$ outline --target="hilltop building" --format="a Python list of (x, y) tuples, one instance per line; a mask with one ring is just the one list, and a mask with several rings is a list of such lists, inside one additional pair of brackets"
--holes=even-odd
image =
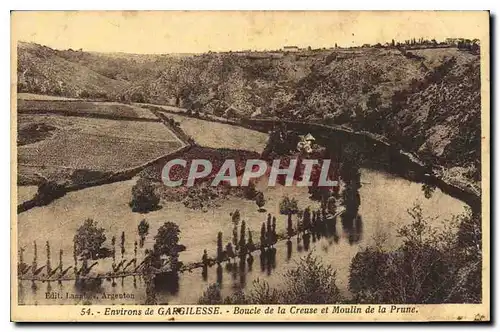
[(283, 51), (288, 52), (298, 52), (300, 50), (298, 46), (284, 46), (283, 49)]

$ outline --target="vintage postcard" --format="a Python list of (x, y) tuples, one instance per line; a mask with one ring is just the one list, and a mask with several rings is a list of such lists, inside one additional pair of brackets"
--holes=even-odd
[(11, 15), (12, 34), (11, 277), (12, 321), (130, 321), (147, 322), (294, 321), (351, 322), (430, 321), (490, 321), (490, 83), (489, 11), (398, 12), (272, 11), (247, 12), (103, 11), (14, 11)]

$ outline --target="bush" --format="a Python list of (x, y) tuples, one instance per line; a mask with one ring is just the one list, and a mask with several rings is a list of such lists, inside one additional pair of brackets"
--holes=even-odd
[(222, 297), (220, 288), (218, 284), (211, 284), (199, 299), (197, 304), (204, 305), (218, 305), (222, 304)]
[(296, 268), (288, 270), (284, 275), (284, 280), (283, 303), (294, 304), (323, 304), (340, 303), (342, 300), (338, 287), (336, 285), (336, 273), (330, 265), (324, 265), (319, 258), (310, 253), (300, 260)]
[(305, 304), (324, 304), (341, 303), (343, 300), (336, 285), (336, 274), (330, 265), (326, 266), (316, 257), (310, 254), (301, 259), (296, 267), (288, 270), (282, 277), (283, 283), (283, 287), (279, 288), (273, 288), (266, 281), (262, 281), (258, 279), (254, 281), (252, 289), (246, 293), (241, 290), (237, 290), (223, 300), (219, 286), (215, 284), (210, 285), (198, 301), (199, 304)]
[(159, 204), (160, 198), (156, 193), (153, 185), (150, 180), (144, 178), (140, 178), (137, 182), (132, 189), (132, 199), (129, 205), (132, 209), (133, 212), (139, 212), (143, 213), (155, 210), (159, 208)]

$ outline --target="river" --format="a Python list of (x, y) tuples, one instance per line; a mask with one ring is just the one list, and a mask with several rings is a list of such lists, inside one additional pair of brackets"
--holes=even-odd
[[(425, 216), (432, 218), (432, 227), (441, 228), (455, 215), (464, 212), (465, 203), (444, 194), (437, 188), (430, 199), (425, 198), (421, 185), (383, 172), (365, 169), (361, 169), (361, 178), (362, 186), (360, 190), (361, 204), (359, 208), (360, 219), (353, 227), (345, 228), (338, 217), (335, 226), (335, 231), (315, 241), (311, 238), (309, 245), (292, 239), (291, 248), (287, 248), (287, 241), (281, 241), (276, 246), (276, 256), (272, 263), (261, 264), (259, 254), (254, 254), (253, 264), (246, 263), (230, 270), (222, 263), (222, 273), (218, 274), (215, 266), (209, 268), (205, 279), (202, 275), (202, 269), (196, 269), (191, 272), (187, 271), (179, 275), (178, 279), (161, 282), (157, 284), (157, 299), (159, 303), (194, 304), (209, 285), (218, 281), (221, 282), (223, 297), (240, 287), (250, 290), (253, 281), (257, 279), (266, 280), (271, 286), (278, 287), (282, 285), (282, 274), (288, 269), (294, 267), (299, 259), (310, 252), (320, 257), (325, 264), (330, 264), (337, 272), (337, 285), (344, 295), (349, 295), (348, 288), (349, 265), (356, 253), (367, 246), (374, 244), (376, 238), (388, 248), (397, 246), (400, 242), (395, 231), (410, 220), (406, 211), (418, 202), (421, 206)], [(24, 281), (19, 282), (19, 303), (31, 304), (143, 304), (145, 300), (145, 285), (141, 277), (127, 277), (114, 280), (103, 280), (99, 286), (89, 287), (85, 290), (75, 286), (75, 281), (52, 282), (48, 283)]]

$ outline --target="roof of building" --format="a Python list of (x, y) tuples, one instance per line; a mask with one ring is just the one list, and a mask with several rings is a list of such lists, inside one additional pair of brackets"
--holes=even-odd
[(305, 140), (315, 140), (315, 138), (309, 133), (305, 136)]

